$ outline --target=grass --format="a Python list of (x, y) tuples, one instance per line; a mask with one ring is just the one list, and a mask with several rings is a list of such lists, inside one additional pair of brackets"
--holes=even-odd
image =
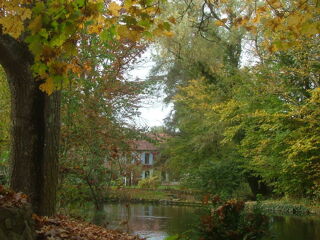
[(181, 186), (177, 185), (162, 185), (158, 187), (158, 190), (182, 190)]
[(161, 191), (144, 189), (134, 188), (121, 188), (119, 189), (115, 189), (111, 190), (110, 196), (111, 198), (115, 198), (121, 200), (130, 200), (134, 199), (155, 200), (167, 198), (165, 193)]
[(145, 189), (128, 187), (115, 189), (115, 188), (111, 190), (110, 197), (112, 199), (116, 199), (122, 201), (132, 201), (136, 200), (155, 201), (177, 201), (194, 202), (198, 202), (194, 196), (195, 194), (191, 192), (181, 190), (176, 186), (163, 186), (156, 189)]

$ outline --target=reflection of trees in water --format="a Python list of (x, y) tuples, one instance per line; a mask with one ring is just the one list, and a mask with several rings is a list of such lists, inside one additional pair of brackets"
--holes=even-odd
[[(131, 204), (127, 206), (124, 204), (114, 204), (110, 205), (106, 205), (104, 211), (96, 213), (94, 220), (96, 224), (133, 233), (153, 234), (157, 236), (166, 236), (184, 232), (199, 224), (199, 216), (203, 215), (201, 208), (177, 206), (150, 205), (146, 204)], [(320, 239), (320, 219), (319, 215), (314, 217), (270, 217), (271, 232), (275, 233), (273, 239), (285, 240), (311, 240)], [(268, 237), (263, 240), (269, 240), (273, 238)], [(107, 225), (109, 221), (111, 225)]]
[(153, 216), (153, 206), (145, 206), (143, 207), (144, 211), (144, 215), (147, 216)]
[(161, 219), (163, 222), (163, 219), (159, 218), (159, 215), (155, 214), (155, 209), (159, 206), (145, 205), (137, 205), (139, 206), (134, 206), (134, 212), (135, 214), (130, 220), (131, 227), (136, 231), (152, 231), (157, 232), (161, 230)]
[(272, 236), (276, 239), (287, 240), (299, 240), (306, 239), (311, 240), (316, 239), (320, 239), (320, 217), (318, 216), (307, 217), (285, 216), (271, 216), (270, 219), (271, 232)]
[(126, 227), (126, 232), (129, 233), (130, 233), (130, 229), (129, 222), (131, 218), (131, 214), (130, 205), (128, 202), (126, 205), (125, 203), (126, 213), (126, 221), (125, 219), (123, 223)]
[(129, 224), (132, 214), (132, 209), (129, 204), (124, 204), (126, 205), (116, 205), (115, 207), (109, 208), (108, 207), (101, 211), (97, 210), (94, 211), (94, 214), (91, 222), (94, 224), (108, 228), (109, 227), (110, 228), (110, 222), (114, 222), (115, 223), (111, 228), (115, 228), (122, 231), (127, 231), (125, 232), (130, 233), (132, 232)]
[(161, 233), (165, 235), (170, 234), (168, 235), (174, 234), (188, 230), (190, 225), (194, 225), (198, 219), (197, 215), (194, 214), (195, 208), (190, 207), (174, 206), (152, 205), (146, 205), (141, 204), (133, 206), (134, 210), (134, 214), (130, 221), (131, 228), (135, 231), (144, 231), (148, 232)]
[(107, 215), (105, 211), (101, 210), (95, 210), (93, 218), (92, 223), (103, 227), (107, 227), (109, 223), (108, 223), (107, 219)]

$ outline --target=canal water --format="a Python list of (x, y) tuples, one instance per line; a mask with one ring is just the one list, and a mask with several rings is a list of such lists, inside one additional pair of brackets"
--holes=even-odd
[[(94, 221), (99, 222), (99, 223), (112, 229), (116, 229), (138, 235), (149, 240), (163, 240), (168, 236), (184, 232), (189, 230), (196, 225), (201, 214), (201, 209), (193, 207), (181, 206), (149, 205), (151, 204), (132, 204), (128, 205), (122, 204), (109, 204), (105, 206), (104, 211), (96, 215)], [(270, 216), (270, 224), (271, 236), (264, 239), (265, 240), (269, 240), (273, 239), (278, 240), (320, 240), (320, 217), (318, 216), (297, 217), (293, 216)]]

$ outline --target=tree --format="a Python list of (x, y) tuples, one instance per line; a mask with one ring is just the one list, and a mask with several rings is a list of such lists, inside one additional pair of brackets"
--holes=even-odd
[[(160, 42), (160, 53), (167, 59), (159, 58), (155, 73), (157, 78), (163, 80), (168, 96), (168, 101), (174, 102), (174, 112), (168, 124), (174, 134), (166, 150), (170, 164), (181, 172), (186, 172), (194, 183), (196, 179), (199, 186), (205, 186), (206, 190), (217, 192), (221, 190), (213, 186), (221, 186), (222, 190), (227, 189), (238, 181), (228, 179), (243, 177), (247, 179), (254, 195), (258, 193), (266, 194), (274, 193), (281, 196), (318, 199), (319, 185), (317, 143), (317, 124), (310, 119), (318, 119), (316, 108), (319, 83), (319, 45), (319, 23), (318, 18), (319, 4), (315, 1), (195, 1), (189, 0), (188, 4), (175, 2), (174, 13), (182, 9), (182, 14), (174, 17), (180, 22), (174, 27), (174, 36), (171, 42), (164, 40)], [(223, 170), (230, 173), (228, 177), (222, 174)], [(232, 184), (224, 186), (219, 181)], [(253, 59), (253, 64), (247, 64)]]
[(47, 215), (53, 214), (55, 203), (55, 187), (57, 179), (57, 166), (60, 118), (59, 112), (60, 104), (60, 93), (56, 92), (50, 96), (38, 89), (42, 81), (34, 79), (31, 69), (33, 62), (33, 57), (26, 44), (22, 43), (8, 35), (2, 33), (0, 39), (0, 62), (5, 70), (10, 87), (12, 110), (12, 135), (11, 158), (12, 169), (11, 180), (11, 187), (15, 190), (27, 193), (31, 198), (35, 211), (40, 214)]
[(301, 49), (304, 45), (305, 41), (311, 38), (317, 38), (320, 31), (320, 25), (318, 18), (320, 11), (319, 2), (314, 0), (299, 0), (295, 1), (291, 0), (287, 1), (273, 0), (267, 1), (252, 1), (254, 8), (253, 13), (249, 16), (237, 19), (238, 25), (243, 26), (249, 31), (255, 34), (259, 33), (263, 36), (260, 48), (266, 48), (270, 53), (281, 51), (294, 50)]
[(77, 54), (81, 52), (81, 41), (83, 33), (96, 35), (103, 41), (107, 42), (116, 39), (130, 39), (136, 41), (142, 38), (150, 39), (152, 35), (167, 33), (170, 29), (170, 24), (156, 20), (155, 16), (159, 10), (157, 2), (146, 0), (135, 1), (127, 0), (120, 3), (98, 0), (79, 0), (73, 1), (63, 0), (34, 1), (30, 0), (16, 1), (0, 1), (0, 63), (4, 69), (10, 86), (12, 110), (12, 141), (11, 160), (12, 168), (11, 185), (14, 190), (26, 192), (30, 197), (35, 212), (42, 215), (52, 215), (55, 210), (56, 189), (58, 170), (58, 158), (60, 119), (60, 89), (66, 84), (85, 67), (85, 61), (78, 61)]
[(99, 39), (90, 36), (91, 41), (90, 45), (83, 46), (81, 56), (90, 56), (91, 61), (83, 75), (77, 78), (68, 89), (63, 90), (62, 113), (62, 145), (60, 169), (62, 173), (60, 177), (60, 188), (59, 195), (61, 207), (64, 208), (77, 203), (77, 206), (84, 203), (80, 199), (91, 200), (97, 210), (101, 210), (105, 201), (108, 197), (110, 188), (119, 178), (121, 182), (125, 171), (125, 167), (122, 161), (126, 155), (130, 155), (129, 146), (129, 140), (135, 133), (134, 128), (129, 122), (138, 112), (139, 101), (145, 84), (139, 81), (128, 80), (123, 76), (130, 66), (145, 49), (144, 45), (128, 40), (114, 41), (112, 46), (103, 43), (95, 44)]
[[(196, 179), (199, 187), (208, 192), (224, 193), (230, 196), (232, 191), (239, 187), (239, 182), (244, 182), (241, 168), (240, 157), (234, 143), (222, 143), (224, 130), (226, 126), (225, 122), (219, 121), (220, 115), (215, 111), (214, 106), (221, 104), (232, 98), (236, 88), (248, 76), (240, 70), (242, 43), (245, 31), (235, 27), (235, 19), (244, 15), (251, 6), (239, 1), (188, 1), (190, 5), (177, 1), (172, 9), (175, 14), (179, 8), (181, 15), (173, 15), (178, 21), (173, 30), (175, 34), (171, 41), (161, 40), (159, 63), (154, 73), (164, 75), (163, 80), (169, 101), (174, 103), (174, 113), (168, 124), (174, 132), (174, 138), (170, 139), (166, 152), (169, 164), (192, 181)], [(215, 173), (230, 170), (228, 178), (223, 174), (219, 175)], [(167, 8), (169, 15), (171, 8)]]

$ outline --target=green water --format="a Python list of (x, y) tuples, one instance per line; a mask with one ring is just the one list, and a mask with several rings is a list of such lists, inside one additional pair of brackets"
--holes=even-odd
[[(143, 204), (132, 204), (128, 205), (120, 204), (109, 204), (105, 206), (103, 213), (101, 212), (95, 216), (95, 222), (113, 229), (117, 229), (139, 235), (148, 239), (149, 240), (161, 240), (170, 235), (185, 232), (197, 224), (198, 216), (201, 215), (201, 209), (193, 207), (179, 206), (170, 206)], [(270, 216), (270, 225), (271, 235), (263, 240), (269, 240), (273, 239), (280, 240), (320, 240), (320, 217), (318, 216), (305, 217), (281, 216)]]

